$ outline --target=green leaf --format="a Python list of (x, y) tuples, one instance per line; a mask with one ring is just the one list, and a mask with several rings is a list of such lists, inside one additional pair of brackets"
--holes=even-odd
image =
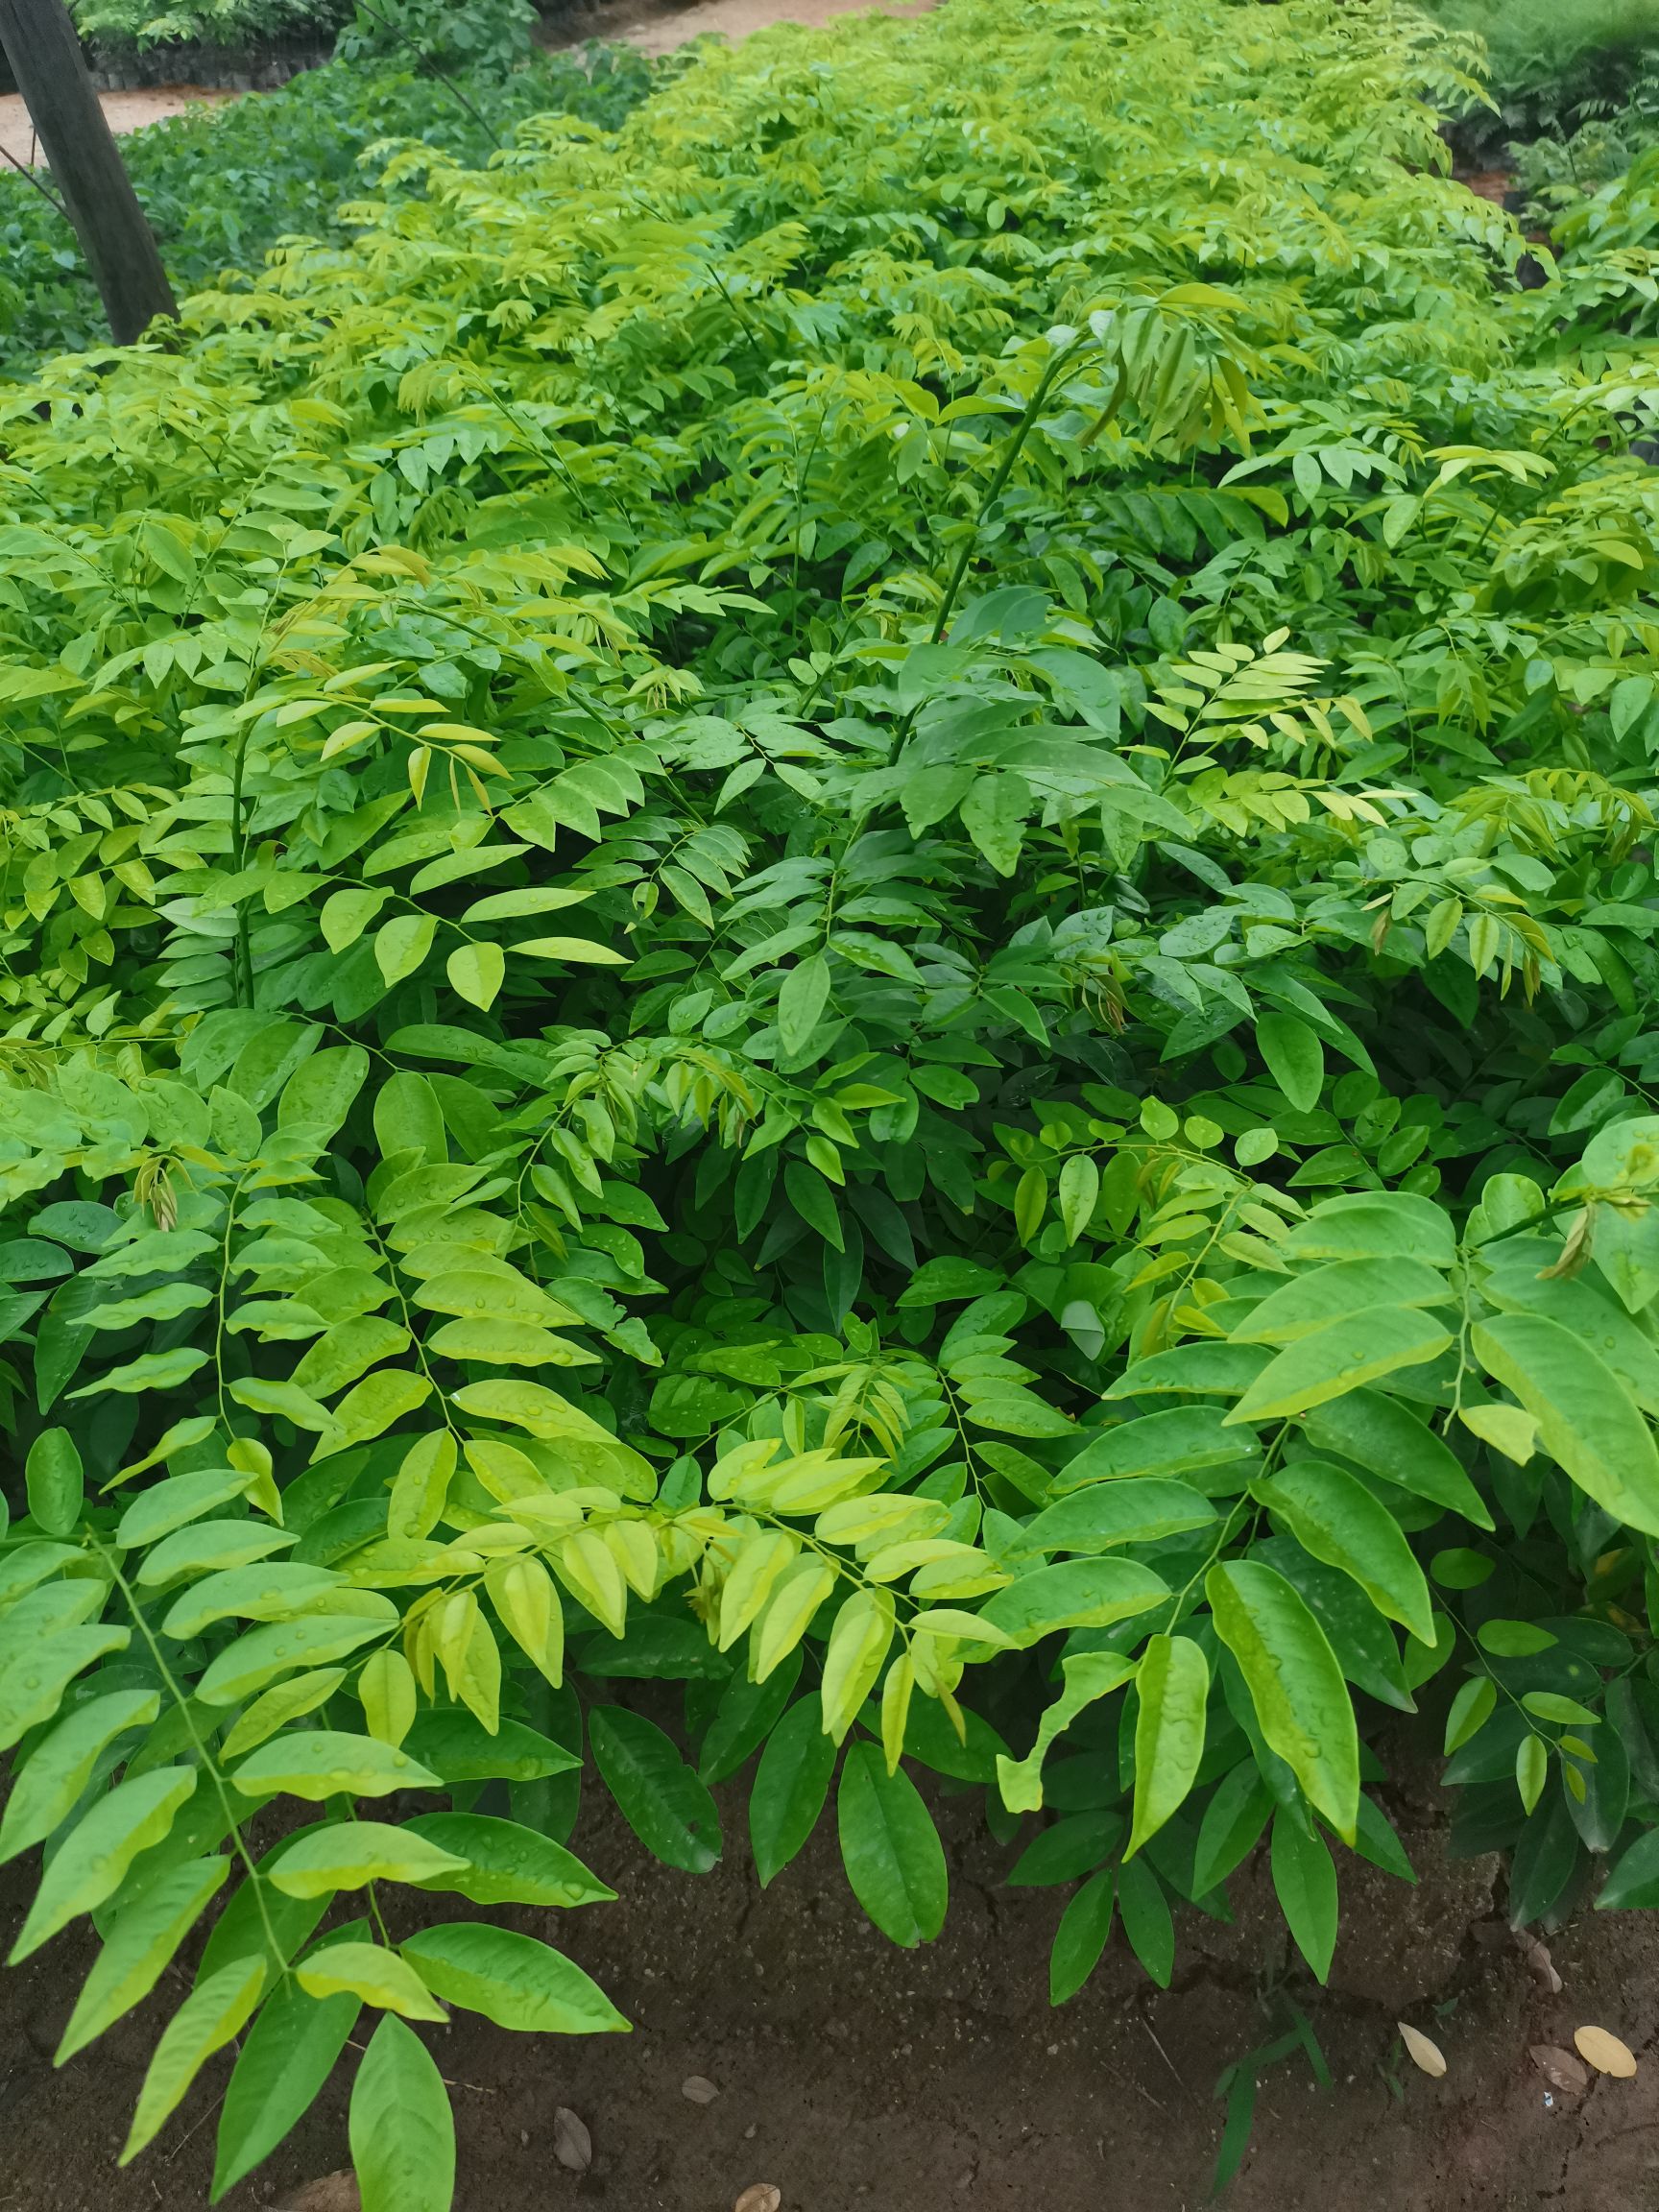
[(1490, 1676), (1482, 1674), (1466, 1681), (1455, 1694), (1448, 1713), (1443, 1748), (1448, 1757), (1475, 1737), (1496, 1710), (1498, 1694), (1496, 1683)]
[(790, 1707), (768, 1738), (757, 1768), (749, 1802), (750, 1836), (758, 1876), (763, 1888), (798, 1855), (810, 1835), (822, 1812), (836, 1761), (837, 1745), (822, 1729), (817, 1700), (805, 1697)]
[(1381, 1306), (1422, 1307), (1454, 1303), (1454, 1295), (1446, 1277), (1417, 1260), (1395, 1258), (1333, 1262), (1320, 1265), (1272, 1290), (1238, 1325), (1234, 1339), (1245, 1343), (1290, 1343), (1350, 1313)]
[(415, 2032), (395, 2015), (387, 2014), (371, 2038), (352, 2086), (349, 2125), (351, 2155), (363, 2212), (450, 2212), (455, 2176), (456, 2150), (453, 2117), (440, 2070)]
[(215, 1971), (193, 1991), (168, 2024), (145, 2075), (132, 2125), (118, 2163), (127, 2166), (153, 2139), (182, 2100), (201, 2068), (212, 2055), (237, 2035), (256, 2006), (266, 1982), (267, 1964), (259, 1956), (237, 1959)]
[(789, 1703), (801, 1675), (802, 1660), (798, 1649), (763, 1682), (752, 1682), (740, 1670), (731, 1675), (700, 1746), (697, 1770), (701, 1779), (711, 1787), (732, 1778), (760, 1745), (768, 1741)]
[(434, 1892), (459, 1894), (479, 1905), (517, 1904), (564, 1909), (614, 1899), (615, 1894), (565, 1847), (534, 1829), (504, 1818), (454, 1812), (421, 1815), (402, 1824), (405, 1839), (419, 1839), (456, 1858), (452, 1869), (416, 1879), (417, 1886)]
[(1358, 1752), (1356, 1718), (1339, 1665), (1314, 1616), (1284, 1576), (1258, 1563), (1236, 1559), (1218, 1564), (1207, 1577), (1206, 1590), (1217, 1632), (1239, 1664), (1265, 1743), (1287, 1763), (1313, 1806), (1346, 1841), (1353, 1839), (1358, 1814)]
[(948, 1906), (948, 1876), (943, 1848), (925, 1803), (902, 1768), (890, 1775), (878, 1746), (859, 1739), (847, 1751), (837, 1794), (837, 1823), (843, 1862), (853, 1892), (873, 1923), (895, 1943), (906, 1949), (933, 1939), (943, 1927)]
[(73, 1530), (81, 1514), (84, 1488), (82, 1457), (67, 1431), (53, 1427), (40, 1432), (28, 1453), (25, 1477), (29, 1511), (40, 1528), (52, 1537), (67, 1537)]
[(1118, 1545), (1154, 1541), (1213, 1524), (1216, 1510), (1201, 1492), (1181, 1482), (1131, 1478), (1116, 1481), (1100, 1481), (1060, 1500), (1027, 1523), (1019, 1548), (1022, 1551), (1096, 1553)]
[(1274, 1815), (1270, 1851), (1274, 1887), (1292, 1937), (1319, 1983), (1327, 1981), (1338, 1927), (1337, 1879), (1330, 1851), (1318, 1835), (1309, 1835), (1295, 1818), (1282, 1809)]
[(483, 1923), (457, 1922), (427, 1928), (403, 1942), (402, 1953), (435, 1995), (513, 2031), (574, 2034), (628, 2032), (629, 2024), (593, 1982), (568, 1959), (535, 1938)]
[(1541, 1314), (1505, 1312), (1477, 1323), (1470, 1335), (1474, 1353), (1538, 1422), (1540, 1443), (1576, 1484), (1616, 1519), (1647, 1534), (1659, 1534), (1659, 1454), (1648, 1426), (1619, 1378), (1584, 1340)]
[(498, 1779), (525, 1783), (575, 1769), (582, 1764), (572, 1752), (522, 1722), (503, 1719), (493, 1733), (488, 1732), (472, 1713), (456, 1710), (420, 1712), (403, 1740), (404, 1749), (446, 1786)]
[(1349, 1457), (1373, 1475), (1455, 1513), (1489, 1531), (1494, 1526), (1491, 1514), (1453, 1452), (1420, 1418), (1398, 1401), (1373, 1389), (1358, 1389), (1320, 1407), (1304, 1421), (1305, 1433), (1317, 1450)]
[(248, 1489), (252, 1479), (246, 1473), (225, 1469), (209, 1469), (166, 1479), (134, 1500), (125, 1510), (114, 1533), (117, 1546), (129, 1551), (146, 1548), (234, 1499), (240, 1498)]
[(315, 1999), (293, 1980), (277, 1984), (262, 2007), (232, 2071), (220, 2118), (211, 2195), (214, 2202), (275, 2151), (312, 2104), (330, 2075), (361, 2010), (359, 1999), (347, 1993)]
[(1266, 1421), (1305, 1413), (1385, 1375), (1434, 1358), (1452, 1343), (1451, 1333), (1430, 1315), (1417, 1310), (1378, 1307), (1357, 1311), (1293, 1342), (1271, 1361), (1225, 1419), (1231, 1424)]
[(1347, 1192), (1322, 1202), (1280, 1242), (1281, 1256), (1294, 1260), (1351, 1260), (1368, 1258), (1409, 1257), (1443, 1271), (1452, 1267), (1457, 1252), (1453, 1223), (1443, 1209), (1423, 1196), (1397, 1190)]
[(1273, 1806), (1273, 1797), (1251, 1759), (1246, 1759), (1224, 1776), (1206, 1806), (1200, 1824), (1193, 1867), (1193, 1892), (1202, 1897), (1219, 1886), (1243, 1862), (1262, 1835)]
[(1203, 1755), (1210, 1679), (1208, 1665), (1201, 1647), (1189, 1638), (1159, 1634), (1148, 1640), (1137, 1675), (1139, 1705), (1135, 1738), (1135, 1789), (1132, 1832), (1123, 1857), (1130, 1859), (1177, 1811), (1191, 1790)]
[(1069, 1901), (1054, 1938), (1049, 1964), (1049, 2003), (1055, 2008), (1065, 2003), (1082, 1988), (1102, 1954), (1111, 1932), (1117, 1885), (1112, 1870), (1104, 1869), (1088, 1878)]
[(1638, 1835), (1617, 1861), (1594, 1904), (1597, 1911), (1647, 1908), (1659, 1905), (1659, 1828), (1650, 1828)]
[(1130, 1420), (1094, 1436), (1063, 1468), (1052, 1485), (1056, 1496), (1067, 1495), (1088, 1484), (1132, 1479), (1174, 1477), (1236, 1463), (1261, 1450), (1255, 1438), (1227, 1428), (1222, 1410), (1214, 1407), (1170, 1407)]
[(1558, 1640), (1552, 1632), (1535, 1623), (1517, 1620), (1492, 1619), (1482, 1623), (1477, 1631), (1477, 1639), (1482, 1648), (1500, 1657), (1516, 1658), (1531, 1656), (1554, 1647)]
[(662, 1863), (695, 1873), (709, 1872), (720, 1857), (720, 1821), (712, 1797), (665, 1734), (651, 1721), (619, 1706), (601, 1706), (589, 1714), (589, 1743), (595, 1765), (627, 1822), (640, 1841)]
[(1100, 1188), (1100, 1173), (1094, 1159), (1087, 1153), (1076, 1153), (1067, 1159), (1061, 1169), (1058, 1181), (1058, 1197), (1061, 1220), (1068, 1241), (1074, 1244), (1081, 1238), (1094, 1214)]
[(77, 1916), (93, 1911), (116, 1892), (136, 1855), (166, 1837), (178, 1812), (197, 1788), (198, 1776), (193, 1768), (170, 1766), (124, 1780), (96, 1802), (74, 1827), (51, 1860), (11, 1955), (12, 1964), (30, 1956)]
[(1298, 1017), (1274, 1011), (1261, 1016), (1256, 1022), (1256, 1039), (1264, 1063), (1293, 1109), (1301, 1113), (1310, 1112), (1317, 1106), (1324, 1083), (1324, 1055), (1322, 1044), (1312, 1029)]
[(369, 1054), (361, 1046), (346, 1045), (314, 1051), (288, 1079), (277, 1100), (278, 1128), (301, 1128), (320, 1140), (332, 1136), (343, 1126), (369, 1071)]
[(319, 1802), (336, 1793), (350, 1796), (383, 1796), (398, 1791), (437, 1787), (441, 1778), (406, 1752), (365, 1737), (331, 1731), (293, 1731), (260, 1747), (235, 1770), (230, 1780), (243, 1795), (263, 1797), (286, 1793)]
[(1253, 1482), (1252, 1492), (1280, 1519), (1311, 1556), (1340, 1570), (1360, 1585), (1380, 1612), (1400, 1623), (1423, 1644), (1433, 1644), (1432, 1601), (1426, 1577), (1397, 1522), (1381, 1502), (1342, 1469), (1317, 1460), (1299, 1459), (1286, 1463), (1274, 1477)]
[(780, 1041), (784, 1057), (789, 1062), (797, 1061), (807, 1046), (822, 1018), (830, 997), (831, 979), (829, 959), (821, 951), (793, 966), (784, 976), (779, 996), (777, 1014)]
[(1117, 1878), (1117, 1900), (1126, 1938), (1147, 1975), (1161, 1987), (1167, 1987), (1172, 1977), (1174, 1957), (1174, 1927), (1169, 1906), (1164, 1887), (1146, 1861), (1138, 1858), (1119, 1866)]
[(230, 1872), (230, 1862), (223, 1856), (191, 1860), (162, 1872), (111, 1920), (100, 1954), (86, 1976), (53, 2062), (59, 2066), (100, 2036), (149, 1994), (179, 1948)]
[(349, 888), (333, 892), (321, 908), (319, 924), (324, 939), (331, 951), (341, 954), (356, 942), (386, 902), (389, 895), (384, 889)]

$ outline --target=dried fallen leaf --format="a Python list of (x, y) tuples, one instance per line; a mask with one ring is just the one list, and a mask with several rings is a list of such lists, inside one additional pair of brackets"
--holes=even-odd
[(1543, 1942), (1535, 1938), (1528, 1939), (1523, 1935), (1517, 1935), (1527, 1965), (1533, 1977), (1549, 1994), (1559, 1995), (1563, 1987), (1561, 1976), (1555, 1968), (1550, 1952)]
[(580, 2117), (568, 2107), (558, 2107), (555, 2114), (554, 2132), (554, 2154), (562, 2165), (574, 2172), (586, 2172), (591, 2163), (592, 2150), (589, 2130)]
[(781, 2212), (782, 2200), (781, 2189), (776, 2185), (767, 2183), (756, 2183), (745, 2189), (735, 2201), (732, 2212)]
[(1584, 2066), (1571, 2053), (1554, 2046), (1538, 2045), (1530, 2047), (1529, 2054), (1533, 2063), (1553, 2087), (1568, 2095), (1581, 2094), (1588, 2086), (1589, 2077)]
[(274, 2212), (360, 2212), (360, 2192), (355, 2176), (349, 2171), (340, 2171), (311, 2182), (280, 2201)]
[(682, 2093), (689, 2101), (699, 2104), (709, 2104), (720, 2094), (715, 2085), (706, 2078), (694, 2075), (685, 2079), (682, 2085)]
[(1621, 2039), (1599, 2027), (1588, 2025), (1576, 2029), (1573, 2039), (1581, 2057), (1598, 2072), (1618, 2079), (1629, 2079), (1637, 2073), (1637, 2058)]
[(1397, 2022), (1397, 2028), (1408, 2056), (1419, 2069), (1435, 2079), (1443, 2078), (1447, 2071), (1447, 2062), (1438, 2046), (1423, 2032), (1404, 2022)]

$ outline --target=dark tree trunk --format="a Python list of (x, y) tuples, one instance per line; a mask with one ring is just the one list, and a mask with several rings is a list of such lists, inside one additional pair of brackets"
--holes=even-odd
[(0, 0), (0, 39), (105, 305), (113, 338), (122, 345), (135, 340), (153, 319), (176, 315), (175, 301), (151, 228), (137, 200), (86, 70), (78, 36), (63, 0)]

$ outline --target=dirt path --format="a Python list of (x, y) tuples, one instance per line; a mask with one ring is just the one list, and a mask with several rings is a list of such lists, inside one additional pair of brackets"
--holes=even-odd
[[(230, 93), (180, 84), (149, 87), (101, 94), (101, 103), (112, 131), (120, 134), (186, 111), (193, 106), (216, 103), (236, 96)], [(39, 156), (27, 108), (19, 94), (0, 95), (0, 155), (26, 165)]]
[[(617, 0), (615, 5), (595, 9), (584, 36), (628, 40), (649, 54), (661, 56), (711, 32), (736, 41), (779, 20), (815, 27), (842, 14), (868, 12), (870, 0), (694, 0), (690, 6), (651, 5), (649, 0)], [(101, 103), (112, 131), (118, 135), (187, 111), (190, 108), (243, 96), (188, 84), (168, 84), (100, 94)], [(38, 159), (38, 149), (27, 109), (19, 94), (0, 95), (0, 156), (26, 165)], [(931, 0), (883, 6), (882, 12), (906, 16), (925, 12)]]

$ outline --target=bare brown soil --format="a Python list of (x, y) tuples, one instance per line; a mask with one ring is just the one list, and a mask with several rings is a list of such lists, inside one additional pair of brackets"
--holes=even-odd
[[(944, 1938), (924, 1952), (901, 1953), (869, 1928), (848, 1894), (828, 1830), (766, 1894), (757, 1889), (733, 1802), (726, 1863), (702, 1881), (659, 1867), (595, 1805), (576, 1840), (621, 1898), (580, 1914), (518, 1913), (517, 1924), (558, 1941), (593, 1972), (636, 2023), (632, 2035), (569, 2042), (512, 2037), (461, 2013), (432, 2045), (458, 2093), (461, 2212), (727, 2212), (754, 2183), (777, 2185), (784, 2212), (1187, 2212), (1206, 2202), (1222, 2110), (1212, 2093), (1220, 2069), (1279, 2032), (1287, 1997), (1306, 2008), (1335, 2082), (1321, 2093), (1300, 2056), (1264, 2075), (1249, 2158), (1227, 2201), (1239, 2212), (1652, 2212), (1659, 2200), (1659, 1926), (1644, 1915), (1586, 1916), (1550, 1941), (1565, 1988), (1551, 1997), (1494, 1919), (1495, 1863), (1447, 1864), (1440, 1808), (1425, 1794), (1389, 1806), (1423, 1880), (1415, 1890), (1347, 1862), (1342, 1941), (1328, 1991), (1291, 1963), (1260, 1865), (1237, 1879), (1234, 1927), (1186, 1916), (1173, 1988), (1157, 1992), (1116, 1937), (1083, 1995), (1057, 2014), (1046, 2004), (1046, 1954), (1062, 1897), (1002, 1885), (1009, 1855), (987, 1839), (972, 1798), (940, 1807), (953, 1860), (953, 1901)], [(13, 2212), (196, 2212), (206, 2205), (214, 2115), (226, 2061), (137, 2166), (121, 2176), (111, 2164), (151, 2046), (181, 1982), (59, 2074), (49, 2060), (88, 1951), (69, 1936), (0, 1982), (0, 2206)], [(228, 2212), (273, 2206), (349, 2164), (342, 2080), (258, 2176), (226, 2199)], [(1598, 2080), (1577, 2100), (1551, 2091), (1527, 2056), (1531, 2044), (1566, 2044), (1584, 2021), (1615, 2030), (1642, 2056), (1635, 2081)], [(571, 2173), (552, 2155), (557, 2108), (578, 2113), (592, 2135), (591, 2168)], [(1405, 2062), (1393, 2024), (1403, 2017), (1435, 2036), (1450, 2065), (1434, 2081)], [(14, 1874), (0, 1902), (0, 1938), (19, 1920), (27, 1892)], [(308, 2212), (349, 2212), (349, 2185), (300, 2198)], [(692, 2076), (719, 2091), (704, 2104), (683, 2093)]]

